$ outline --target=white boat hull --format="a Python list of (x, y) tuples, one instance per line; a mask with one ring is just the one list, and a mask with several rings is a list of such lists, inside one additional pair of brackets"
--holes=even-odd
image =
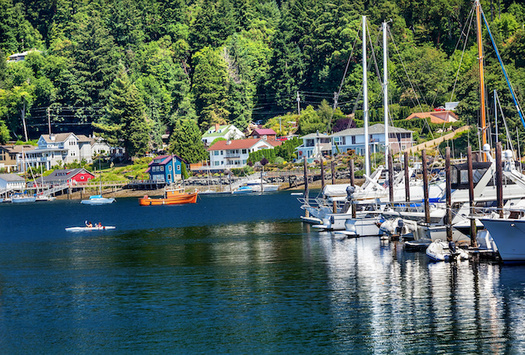
[(71, 227), (65, 228), (66, 231), (71, 232), (94, 231), (98, 231), (113, 230), (117, 228), (114, 226), (102, 226), (100, 227)]
[(101, 205), (110, 204), (116, 201), (115, 200), (114, 198), (91, 198), (93, 199), (83, 200), (82, 199), (81, 204), (92, 205)]
[(499, 219), (481, 219), (481, 221), (490, 234), (496, 245), (503, 262), (525, 262), (525, 220)]

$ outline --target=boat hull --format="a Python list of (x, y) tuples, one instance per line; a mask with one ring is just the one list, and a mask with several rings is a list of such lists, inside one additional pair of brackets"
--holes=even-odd
[(94, 231), (98, 231), (113, 230), (117, 228), (114, 226), (102, 226), (100, 227), (71, 227), (65, 228), (66, 231), (71, 232)]
[(186, 194), (182, 193), (182, 194), (169, 195), (165, 198), (151, 198), (146, 196), (139, 199), (139, 205), (144, 206), (167, 205), (174, 205), (185, 204), (196, 203), (197, 199), (198, 193), (194, 193)]
[(525, 239), (525, 220), (493, 219), (480, 219), (484, 226), (489, 232), (499, 252), (501, 258), (503, 262), (514, 262), (525, 263), (525, 248), (523, 243)]
[(91, 199), (81, 201), (81, 204), (92, 205), (101, 205), (110, 204), (116, 201), (115, 200), (114, 198), (89, 198)]

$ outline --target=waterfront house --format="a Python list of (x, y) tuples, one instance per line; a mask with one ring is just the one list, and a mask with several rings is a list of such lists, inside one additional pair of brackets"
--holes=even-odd
[[(350, 128), (333, 134), (330, 136), (332, 144), (332, 153), (342, 153), (353, 149), (358, 155), (363, 155), (365, 151), (365, 141), (364, 128)], [(397, 153), (411, 147), (413, 143), (412, 131), (401, 128), (389, 126), (388, 130), (389, 140), (388, 144), (393, 154)], [(385, 143), (385, 128), (384, 124), (376, 124), (369, 127), (368, 131), (369, 137), (370, 153), (372, 153), (384, 151)]]
[(226, 140), (231, 140), (244, 139), (245, 135), (238, 129), (232, 124), (224, 125), (215, 124), (214, 126), (210, 127), (202, 137), (201, 139), (206, 147), (209, 147), (214, 140), (218, 138), (222, 138)]
[(94, 154), (109, 153), (111, 148), (108, 144), (104, 142), (99, 138), (93, 138), (82, 135), (76, 135), (73, 133), (60, 133), (58, 134), (49, 134), (41, 135), (38, 141), (38, 146), (34, 149), (25, 152), (23, 161), (19, 161), (20, 170), (23, 171), (26, 169), (22, 166), (38, 167), (42, 166), (47, 170), (51, 169), (53, 166), (69, 164), (68, 163), (85, 161), (87, 164), (92, 163)]
[(252, 138), (259, 139), (261, 138), (270, 141), (275, 141), (277, 136), (276, 132), (272, 129), (258, 128), (253, 130), (249, 137)]
[(168, 184), (174, 183), (182, 178), (182, 163), (189, 164), (177, 155), (162, 155), (154, 158), (152, 162), (151, 161), (148, 168), (146, 171), (150, 176), (150, 180), (161, 182), (165, 182)]
[(21, 191), (25, 189), (26, 185), (25, 179), (15, 174), (0, 174), (0, 191), (4, 190), (8, 190)]
[(9, 56), (7, 62), (13, 62), (24, 61), (26, 56), (31, 53), (34, 52), (43, 53), (40, 51), (35, 49), (31, 49), (33, 50), (25, 51), (20, 53), (16, 53)]
[(212, 145), (208, 150), (210, 154), (210, 168), (214, 170), (220, 170), (234, 168), (240, 168), (246, 166), (249, 155), (249, 153), (264, 149), (271, 149), (282, 144), (280, 141), (269, 141), (262, 139), (247, 138), (249, 139), (235, 140), (219, 141)]
[(312, 133), (307, 135), (300, 137), (303, 141), (302, 145), (296, 148), (297, 154), (298, 159), (301, 160), (305, 158), (310, 162), (318, 158), (319, 160), (321, 152), (324, 155), (331, 155), (332, 151), (332, 145), (330, 136), (322, 133)]
[(80, 184), (85, 183), (94, 178), (95, 178), (95, 175), (83, 168), (79, 168), (75, 169), (59, 169), (54, 171), (50, 175), (43, 177), (43, 185), (61, 185), (67, 183), (71, 185), (76, 185)]
[(22, 151), (29, 151), (34, 149), (37, 147), (30, 145), (2, 145), (0, 148), (0, 169), (2, 169), (8, 173), (19, 170), (19, 166), (18, 162), (22, 160)]

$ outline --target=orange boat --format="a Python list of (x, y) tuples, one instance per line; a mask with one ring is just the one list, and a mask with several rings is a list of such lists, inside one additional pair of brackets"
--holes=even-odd
[(172, 205), (181, 204), (196, 203), (198, 192), (192, 193), (186, 193), (181, 189), (170, 189), (165, 191), (164, 197), (160, 198), (151, 198), (146, 195), (142, 198), (139, 198), (139, 205), (143, 206), (160, 205)]

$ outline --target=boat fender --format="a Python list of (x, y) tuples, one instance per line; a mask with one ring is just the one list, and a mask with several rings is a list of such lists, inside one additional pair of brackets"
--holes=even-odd
[(148, 195), (144, 195), (144, 197), (142, 198), (147, 199), (148, 197)]

